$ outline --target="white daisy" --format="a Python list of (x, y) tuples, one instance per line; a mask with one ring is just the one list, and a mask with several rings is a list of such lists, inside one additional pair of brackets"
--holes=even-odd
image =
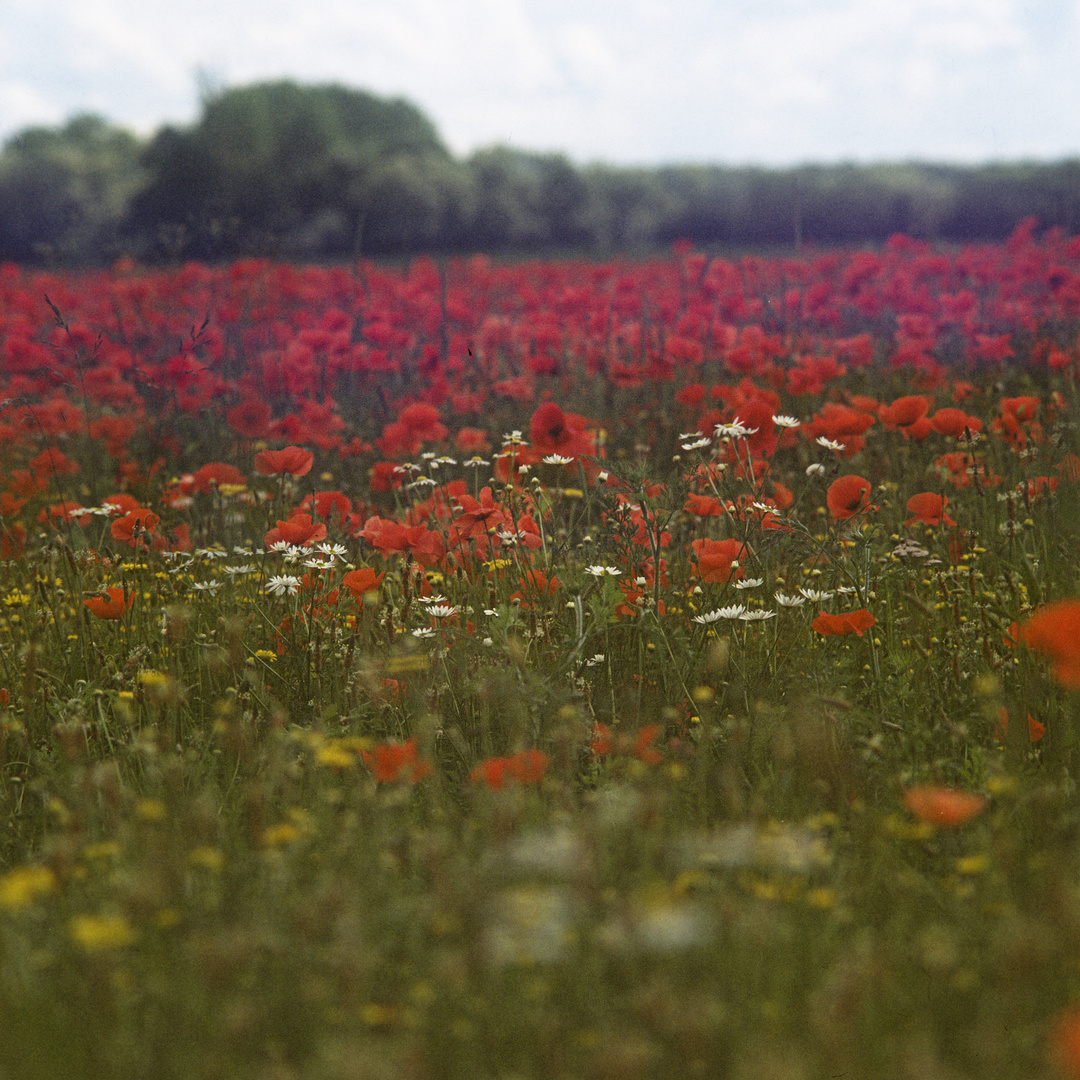
[(701, 624), (710, 624), (718, 621), (722, 619), (740, 619), (746, 610), (745, 605), (739, 605), (733, 605), (714, 610), (699, 616), (695, 616), (692, 621)]
[(775, 617), (776, 612), (771, 610), (753, 610), (742, 613), (739, 617), (743, 622), (758, 622), (767, 620)]
[(295, 595), (298, 591), (301, 584), (301, 579), (292, 575), (279, 575), (268, 578), (266, 585), (266, 591), (272, 595)]
[(780, 606), (792, 608), (801, 606), (806, 603), (807, 597), (803, 595), (791, 596), (777, 591), (774, 595), (775, 599)]
[(773, 415), (772, 420), (777, 426), (785, 428), (795, 428), (799, 427), (801, 422), (790, 415)]
[(749, 578), (735, 583), (735, 588), (738, 590), (746, 590), (758, 587), (763, 584), (763, 578)]
[(457, 606), (445, 604), (433, 605), (428, 607), (428, 613), (431, 617), (441, 619), (449, 618), (457, 614), (461, 610)]
[(829, 439), (824, 436), (820, 436), (815, 440), (817, 444), (825, 448), (839, 453), (845, 449), (845, 444)]
[(756, 433), (758, 429), (750, 429), (744, 426), (736, 415), (731, 423), (727, 424), (717, 424), (714, 429), (716, 437), (721, 438), (733, 438), (745, 437)]

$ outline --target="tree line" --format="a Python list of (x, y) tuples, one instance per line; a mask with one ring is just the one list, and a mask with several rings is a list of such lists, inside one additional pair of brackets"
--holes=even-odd
[(702, 247), (732, 248), (877, 243), (897, 232), (941, 242), (1000, 241), (1026, 216), (1074, 234), (1080, 230), (1080, 159), (966, 167), (930, 164), (807, 165), (783, 169), (697, 165), (633, 168), (596, 164), (578, 167), (560, 153), (530, 153), (494, 145), (460, 160), (448, 151), (431, 121), (411, 103), (337, 85), (306, 85), (277, 80), (207, 93), (198, 120), (189, 127), (166, 126), (144, 140), (96, 115), (81, 115), (58, 127), (31, 127), (10, 138), (0, 150), (0, 261), (57, 265), (96, 265), (129, 256), (145, 262), (227, 259), (251, 255), (328, 260), (425, 252), (610, 253), (653, 249), (683, 237)]

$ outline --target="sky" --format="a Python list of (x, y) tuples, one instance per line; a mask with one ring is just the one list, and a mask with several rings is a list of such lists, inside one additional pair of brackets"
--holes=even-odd
[(141, 135), (197, 120), (202, 90), (280, 78), (345, 85), (412, 101), (434, 122), (446, 144), (458, 156), (499, 142), (524, 151), (562, 151), (579, 165), (599, 161), (622, 165), (701, 163), (777, 166), (805, 163), (925, 161), (964, 163), (1080, 157), (1080, 0), (48, 0), (0, 0), (0, 141), (31, 124), (57, 125), (78, 112), (95, 112)]

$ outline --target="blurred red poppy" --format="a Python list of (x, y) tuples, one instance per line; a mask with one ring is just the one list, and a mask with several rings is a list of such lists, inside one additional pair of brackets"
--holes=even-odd
[(251, 439), (265, 438), (269, 432), (272, 413), (269, 404), (257, 398), (247, 398), (228, 410), (225, 415), (226, 422), (236, 433)]
[(371, 772), (378, 783), (387, 783), (399, 780), (415, 783), (432, 772), (432, 763), (418, 758), (417, 740), (413, 738), (404, 742), (386, 742), (377, 744), (373, 751), (363, 751), (360, 756)]
[(932, 526), (943, 524), (955, 527), (956, 523), (944, 512), (948, 502), (947, 497), (931, 492), (923, 492), (913, 496), (907, 501), (906, 508), (913, 516), (904, 522), (907, 527), (917, 522)]
[(1064, 1011), (1058, 1014), (1051, 1028), (1049, 1044), (1049, 1053), (1057, 1073), (1065, 1080), (1080, 1080), (1080, 1007), (1074, 1004)]
[(491, 790), (500, 790), (509, 783), (531, 784), (539, 782), (543, 777), (550, 761), (548, 754), (536, 749), (529, 749), (510, 756), (495, 757), (484, 760), (475, 766), (470, 773), (469, 780), (474, 783), (481, 782)]
[(939, 434), (948, 435), (958, 438), (964, 437), (966, 431), (977, 432), (981, 430), (983, 425), (980, 418), (967, 415), (963, 410), (953, 407), (947, 407), (938, 410), (930, 419), (930, 424), (933, 430)]
[(280, 450), (264, 450), (257, 453), (254, 459), (254, 466), (257, 473), (266, 476), (288, 474), (299, 477), (307, 474), (313, 466), (314, 457), (312, 451), (296, 446), (288, 446)]
[(926, 397), (919, 395), (900, 397), (889, 405), (883, 405), (878, 408), (878, 417), (884, 424), (905, 428), (915, 423), (925, 416), (929, 408), (929, 402)]
[(866, 630), (876, 625), (876, 618), (866, 609), (858, 609), (847, 613), (831, 614), (822, 612), (812, 622), (812, 629), (823, 636), (842, 636), (854, 633), (861, 637)]
[(983, 796), (973, 793), (936, 785), (909, 787), (904, 793), (904, 805), (920, 822), (946, 828), (960, 827), (983, 812), (988, 800)]
[(1043, 606), (1019, 627), (1019, 639), (1023, 644), (1048, 658), (1053, 666), (1053, 676), (1061, 685), (1080, 690), (1080, 599), (1071, 599)]
[(241, 471), (234, 466), (219, 462), (211, 462), (201, 467), (192, 477), (192, 484), (195, 491), (202, 493), (209, 493), (216, 487), (223, 485), (246, 486), (247, 478)]

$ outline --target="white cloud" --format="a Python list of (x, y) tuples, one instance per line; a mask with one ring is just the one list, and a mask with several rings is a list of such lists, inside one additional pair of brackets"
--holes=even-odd
[(308, 0), (303, 6), (292, 0), (51, 0), (49, 25), (41, 25), (39, 0), (5, 0), (5, 33), (0, 45), (0, 138), (31, 122), (53, 122), (89, 107), (145, 133), (165, 122), (189, 122), (197, 114), (196, 69), (205, 68), (229, 85), (276, 77), (338, 82), (413, 99), (433, 120), (456, 153), (505, 139), (522, 148), (563, 149), (579, 160), (654, 162), (680, 160), (780, 163), (807, 159), (929, 157), (955, 159), (1080, 153), (1080, 4), (1073, 0), (890, 0), (665, 0)]

